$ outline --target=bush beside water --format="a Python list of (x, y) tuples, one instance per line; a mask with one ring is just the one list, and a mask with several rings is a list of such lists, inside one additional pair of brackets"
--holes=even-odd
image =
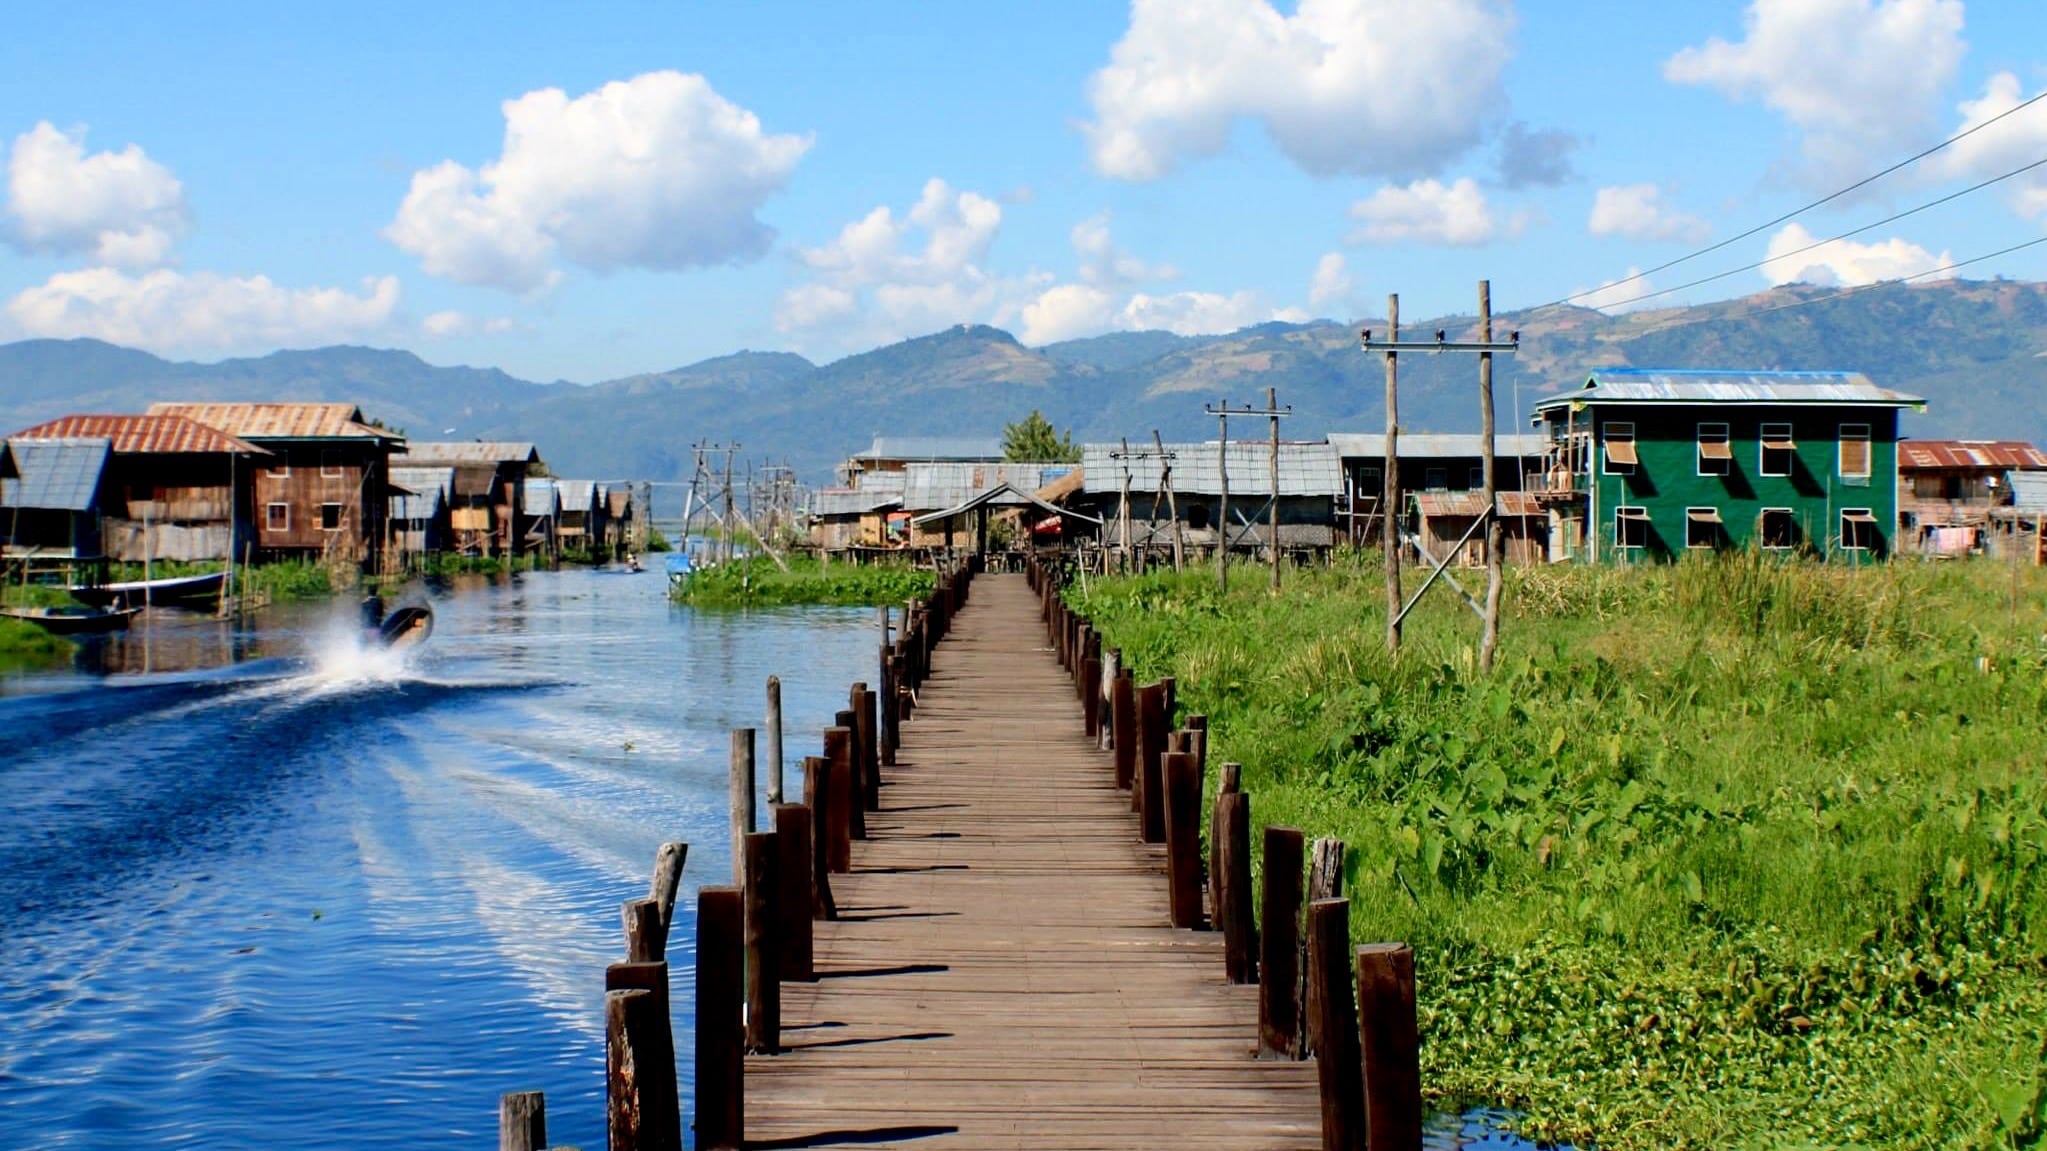
[(809, 556), (792, 556), (787, 559), (789, 569), (786, 573), (771, 560), (760, 556), (696, 570), (674, 597), (678, 602), (711, 607), (796, 605), (801, 604), (838, 605), (897, 604), (930, 591), (936, 583), (932, 572), (904, 565), (835, 563), (828, 566)]
[(1277, 600), (1250, 571), (1222, 598), (1209, 571), (1091, 582), (1081, 601), (1142, 681), (1174, 673), (1185, 709), (1209, 715), (1213, 759), (1242, 761), (1256, 819), (1345, 840), (1354, 940), (1406, 940), (1417, 946), (1425, 1085), (1438, 1102), (1511, 1105), (1530, 1135), (1609, 1149), (1743, 1146), (2040, 1147), (2047, 1138), (2047, 659), (2047, 573), (1988, 562), (1829, 568), (1746, 555), (1651, 569), (1511, 569), (1499, 670), (1489, 679), (1475, 671), (1478, 620), (1442, 587), (1408, 619), (1401, 659), (1385, 654), (1382, 560), (1348, 556), (1331, 571), (1295, 571)]

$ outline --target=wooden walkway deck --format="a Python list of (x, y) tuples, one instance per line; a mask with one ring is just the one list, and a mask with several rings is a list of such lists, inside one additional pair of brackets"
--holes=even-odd
[(1022, 576), (983, 575), (938, 651), (892, 768), (884, 768), (880, 812), (867, 815), (869, 839), (855, 843), (852, 872), (831, 877), (841, 919), (815, 924), (817, 983), (782, 986), (783, 1055), (747, 1057), (745, 1103), (748, 1147), (1046, 1148), (1067, 1151), (1318, 1148), (1321, 1130), (1315, 1063), (1254, 1060), (1258, 988), (1226, 983), (1220, 934), (1169, 928), (1163, 848), (1141, 844), (1126, 794), (1115, 791), (1111, 761), (1085, 738), (1074, 690), (1046, 648), (1037, 599)]

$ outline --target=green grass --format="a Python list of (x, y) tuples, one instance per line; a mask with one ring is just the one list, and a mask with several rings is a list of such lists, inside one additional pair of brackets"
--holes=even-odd
[[(0, 618), (0, 669), (30, 668), (56, 665), (69, 661), (77, 646), (67, 638), (53, 635), (34, 623), (8, 618)], [(27, 584), (0, 585), (0, 605), (11, 607), (50, 607), (73, 606), (77, 601), (64, 589), (47, 585)]]
[(333, 596), (341, 589), (336, 587), (332, 570), (325, 565), (312, 560), (286, 560), (256, 566), (248, 573), (249, 592), (272, 603), (321, 599)]
[(1345, 840), (1354, 941), (1405, 940), (1417, 947), (1425, 1085), (1438, 1102), (1510, 1105), (1532, 1135), (1610, 1149), (1693, 1147), (2041, 1147), (2047, 1108), (2047, 774), (2041, 770), (2047, 715), (2047, 573), (2013, 570), (1991, 562), (1832, 569), (1750, 555), (1629, 571), (1577, 568), (1511, 570), (1500, 667), (1490, 679), (1476, 672), (1477, 619), (1445, 588), (1408, 619), (1406, 649), (1396, 662), (1384, 652), (1383, 570), (1371, 554), (1295, 574), (1277, 600), (1249, 572), (1223, 600), (1208, 572), (1091, 582), (1084, 606), (1142, 680), (1174, 673), (1184, 709), (1209, 715), (1213, 757), (1241, 761), (1257, 819)]
[(894, 604), (929, 592), (936, 582), (932, 572), (899, 565), (822, 564), (812, 557), (790, 557), (786, 574), (767, 558), (746, 559), (696, 571), (675, 598), (682, 603), (711, 607), (794, 605), (799, 604), (852, 605)]

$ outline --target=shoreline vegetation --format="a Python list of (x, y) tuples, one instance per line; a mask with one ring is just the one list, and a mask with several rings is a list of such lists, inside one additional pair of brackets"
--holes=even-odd
[(898, 603), (929, 592), (936, 582), (932, 572), (900, 564), (825, 564), (812, 556), (790, 555), (786, 572), (766, 557), (754, 557), (696, 570), (670, 597), (677, 603), (716, 608), (803, 605), (869, 606)]
[(1292, 570), (1278, 599), (1250, 568), (1220, 597), (1211, 570), (1101, 579), (1067, 590), (1143, 681), (1174, 674), (1184, 710), (1208, 715), (1214, 762), (1240, 761), (1255, 820), (1343, 838), (1354, 942), (1405, 940), (1417, 948), (1424, 1082), (1435, 1104), (1509, 1106), (1527, 1136), (1610, 1150), (1743, 1146), (2038, 1147), (2047, 1142), (2047, 792), (2041, 737), (2047, 714), (2047, 572), (1986, 561), (1841, 569), (1744, 554), (1645, 569), (1510, 568), (1498, 671), (1476, 672), (1478, 622), (1454, 593), (1439, 588), (1407, 619), (1402, 656), (1385, 654), (1382, 559), (1369, 553), (1342, 556), (1331, 570)]

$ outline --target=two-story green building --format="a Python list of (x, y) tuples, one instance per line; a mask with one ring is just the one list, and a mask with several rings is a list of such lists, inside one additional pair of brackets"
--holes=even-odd
[(1897, 435), (1899, 409), (1924, 410), (1923, 399), (1878, 387), (1861, 373), (1658, 369), (1600, 369), (1580, 388), (1536, 403), (1534, 423), (1546, 433), (1540, 496), (1552, 513), (1552, 557), (1621, 563), (1672, 559), (1692, 551), (1749, 547), (1849, 559), (1880, 558), (1892, 552), (1898, 524)]

